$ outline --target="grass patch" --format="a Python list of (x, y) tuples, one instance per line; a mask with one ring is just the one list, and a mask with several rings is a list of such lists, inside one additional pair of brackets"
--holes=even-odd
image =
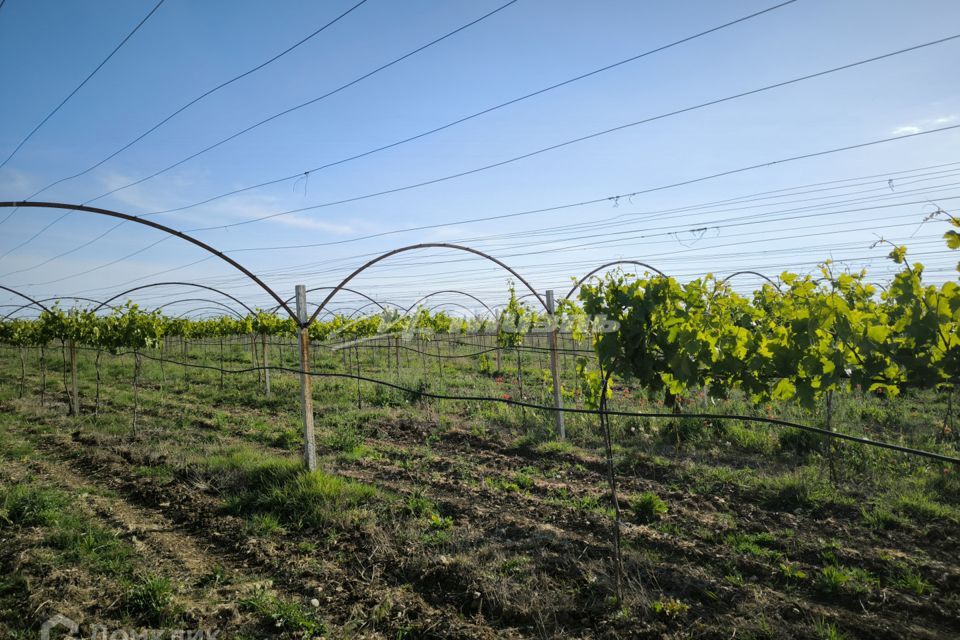
[(780, 574), (785, 578), (792, 581), (805, 581), (808, 577), (807, 573), (800, 569), (794, 564), (790, 562), (782, 562), (779, 566)]
[(374, 487), (319, 471), (307, 472), (298, 459), (272, 458), (247, 449), (239, 449), (228, 454), (210, 459), (207, 465), (212, 476), (219, 477), (227, 491), (232, 494), (226, 505), (229, 511), (242, 515), (272, 515), (280, 523), (300, 529), (316, 529), (332, 525), (345, 526), (367, 520), (371, 513), (363, 508), (385, 498)]
[(771, 559), (779, 559), (784, 554), (769, 547), (776, 542), (776, 538), (772, 535), (765, 532), (754, 534), (734, 534), (726, 537), (726, 541), (732, 550), (737, 553), (743, 555), (750, 555), (762, 558)]
[(365, 444), (363, 436), (352, 425), (342, 425), (337, 428), (323, 437), (323, 443), (332, 450), (338, 452), (338, 458), (342, 460), (352, 462), (369, 456), (372, 452), (370, 448)]
[(902, 576), (895, 581), (894, 585), (901, 589), (912, 593), (918, 596), (923, 596), (931, 592), (931, 585), (918, 574), (908, 569), (903, 572)]
[(25, 482), (12, 487), (6, 487), (0, 488), (0, 526), (4, 523), (25, 527), (34, 526), (50, 526), (56, 523), (63, 513), (70, 501), (69, 496), (60, 491)]
[(825, 480), (818, 476), (814, 470), (807, 468), (802, 468), (796, 471), (780, 476), (771, 478), (765, 482), (767, 493), (763, 501), (768, 508), (784, 511), (793, 511), (799, 509), (810, 509), (819, 507), (831, 502), (837, 502), (837, 494)]
[(931, 494), (918, 491), (893, 495), (888, 497), (888, 504), (893, 511), (926, 523), (937, 521), (949, 521), (953, 523), (960, 523), (960, 514), (956, 508), (937, 502)]
[(140, 576), (127, 589), (123, 599), (123, 609), (128, 613), (144, 623), (155, 625), (168, 625), (178, 620), (182, 614), (182, 608), (175, 603), (172, 582), (167, 578), (148, 573)]
[(907, 525), (907, 520), (890, 510), (882, 506), (878, 505), (870, 509), (865, 508), (861, 508), (861, 515), (864, 522), (870, 527), (874, 529), (881, 530), (901, 528)]
[(260, 617), (262, 625), (275, 633), (277, 630), (300, 634), (298, 636), (311, 638), (327, 631), (324, 623), (295, 603), (288, 602), (269, 593), (261, 587), (239, 602), (241, 610), (252, 613)]
[(652, 603), (651, 607), (654, 613), (664, 618), (673, 619), (681, 617), (689, 611), (690, 607), (689, 605), (671, 597), (672, 598), (662, 598), (657, 600)]
[(733, 446), (745, 452), (761, 454), (770, 454), (774, 449), (775, 443), (767, 430), (758, 425), (742, 425), (731, 421), (725, 428), (724, 436)]
[(556, 455), (570, 454), (576, 452), (576, 446), (568, 440), (550, 440), (538, 444), (534, 447), (534, 451), (541, 454)]
[(63, 559), (67, 562), (87, 567), (98, 572), (110, 575), (122, 575), (131, 573), (134, 561), (132, 549), (109, 530), (84, 518), (73, 515), (65, 515), (54, 530), (46, 537), (46, 544), (61, 551)]
[(834, 625), (827, 622), (821, 618), (817, 618), (814, 623), (814, 631), (817, 637), (821, 640), (845, 640), (845, 637)]
[(638, 496), (628, 498), (629, 507), (632, 511), (636, 520), (642, 523), (650, 523), (660, 519), (668, 512), (668, 507), (667, 503), (654, 493), (648, 491), (640, 494)]
[(859, 568), (850, 568), (839, 565), (828, 565), (822, 569), (815, 582), (816, 590), (825, 595), (858, 595), (868, 593), (879, 581), (867, 571)]

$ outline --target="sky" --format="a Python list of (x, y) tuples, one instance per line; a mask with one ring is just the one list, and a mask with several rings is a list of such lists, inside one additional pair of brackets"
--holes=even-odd
[[(744, 96), (747, 92), (960, 34), (960, 3), (947, 0), (799, 0), (686, 41), (678, 42), (780, 4), (777, 0), (656, 2), (540, 0), (452, 0), (284, 2), (165, 0), (121, 47), (0, 167), (0, 201), (34, 200), (95, 206), (137, 216), (183, 231), (228, 254), (286, 299), (297, 284), (331, 288), (378, 254), (418, 243), (457, 243), (488, 253), (510, 266), (535, 289), (565, 295), (575, 277), (617, 260), (642, 262), (680, 279), (750, 270), (774, 277), (785, 270), (807, 274), (826, 258), (882, 284), (893, 272), (888, 243), (906, 244), (932, 283), (956, 277), (956, 262), (940, 239), (947, 225), (925, 218), (938, 209), (955, 212), (960, 201), (960, 129), (928, 132), (960, 124), (959, 38)], [(23, 207), (0, 210), (0, 283), (37, 298), (79, 296), (101, 300), (140, 285), (168, 281), (195, 282), (223, 290), (253, 306), (270, 306), (271, 296), (239, 271), (207, 252), (158, 230), (89, 213)], [(5, 0), (0, 6), (0, 162), (93, 71), (156, 6), (158, 0)], [(433, 248), (399, 253), (364, 271), (348, 285), (380, 301), (403, 306), (440, 289), (468, 291), (491, 304), (503, 303), (511, 275), (499, 266), (461, 250)], [(148, 306), (216, 294), (172, 286), (139, 290), (128, 297)], [(459, 120), (651, 50), (650, 54), (452, 125)], [(208, 93), (115, 157), (91, 168), (203, 94)], [(436, 304), (478, 306), (462, 295), (435, 295)], [(346, 292), (333, 303), (348, 312), (366, 301)], [(731, 282), (748, 291), (761, 281), (748, 273)], [(211, 313), (192, 302), (169, 307), (184, 313)], [(273, 184), (186, 207), (232, 191), (275, 180)], [(269, 61), (333, 20), (332, 24), (279, 58)]]

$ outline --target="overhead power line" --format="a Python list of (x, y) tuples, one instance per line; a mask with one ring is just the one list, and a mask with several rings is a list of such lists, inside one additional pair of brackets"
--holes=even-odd
[[(677, 213), (692, 214), (727, 205), (739, 205), (737, 210), (763, 206), (755, 204), (743, 208), (743, 204), (792, 196), (826, 192), (873, 184), (889, 186), (893, 180), (899, 185), (905, 180), (907, 185), (925, 179), (930, 180), (951, 175), (960, 162), (953, 162), (816, 183), (810, 183), (782, 189), (763, 191), (715, 201), (665, 209), (643, 212), (645, 220)], [(512, 237), (550, 234), (586, 228), (597, 228), (601, 225), (616, 224), (616, 220), (633, 216), (638, 214), (623, 213), (602, 221), (596, 220), (584, 223), (545, 226), (532, 230), (457, 239), (460, 244)], [(118, 225), (113, 225), (99, 235), (62, 252), (44, 259), (30, 266), (0, 274), (0, 278), (31, 271), (84, 249), (110, 233)], [(265, 246), (227, 249), (230, 253), (242, 251), (270, 251), (299, 249), (323, 246), (328, 243), (307, 243), (305, 244)]]
[[(690, 204), (677, 208), (643, 212), (646, 220), (650, 219), (650, 215), (674, 212), (686, 212), (715, 213), (725, 211), (709, 211), (709, 209), (739, 202), (754, 202), (767, 198), (782, 198), (843, 188), (852, 188), (868, 184), (889, 184), (891, 180), (895, 180), (897, 185), (914, 183), (915, 179), (938, 174), (929, 171), (949, 167), (955, 167), (960, 164), (955, 162), (833, 180), (822, 182), (801, 184), (796, 186), (747, 194), (699, 204)], [(373, 252), (303, 264), (277, 265), (274, 269), (260, 272), (264, 277), (289, 275), (297, 272), (297, 278), (318, 276), (328, 272), (308, 272), (304, 270), (334, 265), (354, 260), (367, 259), (379, 254)], [(145, 278), (151, 278), (191, 267), (207, 261), (208, 256), (188, 263), (164, 269), (120, 284), (131, 284)], [(457, 244), (464, 244), (493, 239), (499, 239), (502, 234), (456, 239)], [(581, 230), (580, 225), (555, 225), (546, 229), (563, 229), (571, 226), (573, 230)], [(28, 270), (47, 264), (65, 255), (59, 254), (45, 260), (41, 265), (35, 265)], [(795, 209), (770, 211), (768, 215), (783, 214), (803, 210)], [(724, 224), (735, 220), (730, 218), (710, 221), (710, 225)], [(226, 253), (234, 253), (243, 250), (258, 250), (257, 246), (247, 249), (227, 249)], [(819, 207), (835, 207), (837, 202), (822, 203)], [(626, 213), (613, 218), (630, 217), (638, 214)], [(231, 282), (230, 278), (215, 278), (211, 280)], [(24, 271), (20, 270), (0, 276), (3, 277)], [(45, 283), (34, 283), (26, 286), (37, 286)], [(849, 187), (836, 186), (848, 183)], [(299, 244), (288, 248), (300, 248)], [(77, 250), (72, 248), (67, 254)], [(270, 250), (276, 247), (265, 247)], [(865, 183), (868, 179), (874, 181)]]
[[(846, 70), (917, 50), (951, 41), (960, 38), (960, 33), (951, 36), (814, 73), (743, 92), (705, 102), (575, 138), (491, 164), (425, 181), (334, 201), (254, 218), (229, 224), (195, 228), (189, 231), (193, 232), (226, 228), (246, 225), (278, 217), (315, 209), (334, 206), (415, 189), (452, 180), (496, 168), (564, 147), (644, 124), (715, 105)], [(157, 215), (162, 212), (152, 212), (142, 216)]]
[(24, 137), (0, 164), (0, 168), (4, 167), (16, 154), (47, 122), (55, 114), (85, 85), (97, 74), (100, 70), (154, 14), (166, 0), (160, 0), (150, 11), (95, 68), (51, 111)]
[(154, 214), (164, 214), (186, 210), (236, 194), (297, 179), (314, 173), (359, 159), (421, 139), (507, 107), (544, 94), (664, 51), (760, 16), (793, 3), (797, 0), (790, 0), (781, 3), (641, 53), (608, 65), (604, 66), (481, 110), (428, 130), (360, 153), (279, 178), (272, 179), (216, 195), (194, 203), (156, 212)]
[[(109, 191), (86, 201), (82, 204), (87, 205), (124, 189), (143, 183), (172, 169), (227, 142), (281, 117), (330, 97), (439, 43), (487, 19), (519, 1), (511, 0), (497, 8), (443, 35), (320, 96), (272, 115), (152, 174)], [(82, 175), (101, 165), (148, 134), (178, 113), (203, 97), (201, 97), (186, 105), (149, 131), (143, 134), (122, 149), (94, 165), (78, 173), (50, 184), (29, 196), (28, 201), (55, 185)], [(33, 241), (47, 230), (69, 216), (72, 211), (68, 210), (22, 243), (7, 251), (1, 258)], [(6, 222), (17, 210), (13, 209), (0, 223)], [(115, 227), (123, 226), (121, 221)]]
[[(960, 125), (949, 125), (940, 128), (889, 137), (770, 161), (707, 175), (700, 177), (632, 192), (538, 209), (499, 215), (428, 225), (393, 231), (382, 232), (346, 240), (334, 241), (324, 244), (329, 245), (343, 244), (390, 235), (404, 231), (418, 231), (478, 222), (513, 218), (629, 198), (648, 193), (676, 188), (757, 169), (881, 144), (958, 129)], [(194, 232), (223, 229), (250, 224), (305, 211), (337, 205), (424, 185), (429, 183), (418, 184), (377, 193), (275, 213), (239, 222), (191, 229), (187, 232)]]
[(150, 175), (111, 190), (87, 202), (93, 202), (130, 187), (135, 186), (169, 171), (234, 139), (250, 132), (270, 122), (330, 97), (429, 48), (434, 46), (465, 30), (478, 24), (500, 12), (519, 1), (511, 0), (497, 8), (441, 36), (330, 91), (322, 95), (274, 114), (264, 119), (214, 143)]
[[(511, 213), (446, 223), (422, 226), (411, 230), (420, 230), (483, 221), (506, 219), (574, 208), (588, 205), (625, 199), (644, 194), (678, 188), (719, 178), (782, 164), (820, 157), (848, 151), (960, 129), (960, 124), (919, 132), (890, 137), (786, 157), (728, 170), (623, 194)], [(85, 275), (103, 268), (105, 264), (68, 276), (38, 284), (46, 285)], [(158, 241), (124, 256), (124, 260), (138, 255), (159, 243)], [(371, 234), (365, 238), (387, 236), (398, 231)], [(358, 239), (331, 242), (327, 244), (345, 244)], [(260, 218), (269, 219), (283, 213)], [(228, 226), (235, 226), (242, 223), (236, 223)], [(197, 230), (188, 230), (188, 234)]]
[(30, 196), (32, 198), (59, 184), (82, 176), (99, 167), (136, 144), (163, 126), (175, 117), (204, 99), (226, 87), (262, 69), (275, 62), (314, 38), (341, 20), (368, 1), (361, 0), (305, 37), (279, 53), (249, 69), (209, 89), (181, 106), (134, 138), (99, 161), (76, 173), (52, 182)]

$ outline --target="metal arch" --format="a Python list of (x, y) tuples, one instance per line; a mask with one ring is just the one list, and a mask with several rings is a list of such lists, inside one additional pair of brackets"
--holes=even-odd
[(253, 273), (235, 260), (204, 242), (187, 234), (162, 224), (136, 216), (105, 209), (83, 205), (51, 202), (11, 201), (0, 202), (0, 208), (11, 208), (24, 207), (58, 209), (65, 209), (102, 215), (144, 225), (164, 232), (182, 239), (193, 244), (218, 257), (251, 279), (283, 307), (290, 316), (296, 320), (296, 315), (282, 298)]
[(227, 310), (230, 314), (239, 319), (243, 319), (244, 316), (234, 309), (225, 303), (211, 299), (201, 298), (186, 298), (167, 302), (154, 308), (155, 311), (160, 311), (166, 307), (179, 303), (190, 302), (200, 302), (215, 305), (223, 309)]
[[(383, 304), (364, 293), (350, 288), (342, 287), (340, 290), (355, 294), (379, 306), (381, 310), (386, 310)], [(308, 293), (316, 291), (333, 289), (334, 287), (324, 286), (322, 287), (318, 287), (306, 289), (304, 293)], [(286, 301), (288, 304), (294, 300), (296, 295), (289, 297)], [(272, 311), (276, 311), (280, 307), (274, 307)]]
[(341, 317), (352, 320), (358, 319), (360, 312), (374, 304), (379, 304), (374, 301), (363, 304), (357, 308), (349, 310), (352, 312), (348, 315), (344, 315), (343, 313), (340, 313)]
[[(122, 292), (108, 299), (101, 304), (102, 307), (123, 296), (136, 291), (153, 287), (162, 286), (183, 286), (194, 287), (209, 290), (224, 296), (234, 301), (248, 311), (251, 315), (255, 315), (255, 311), (239, 299), (221, 290), (205, 285), (187, 282), (159, 282), (135, 287)], [(96, 312), (100, 307), (98, 307), (93, 311)]]
[(37, 306), (32, 303), (26, 303), (28, 304), (20, 305), (13, 304), (7, 305), (0, 305), (0, 306), (5, 307), (14, 307), (14, 309), (3, 316), (2, 320), (5, 321), (10, 319), (17, 313), (25, 309)]
[(578, 280), (563, 299), (568, 300), (579, 287), (589, 278), (605, 268), (618, 265), (629, 264), (643, 267), (654, 271), (663, 277), (669, 277), (660, 270), (648, 264), (639, 261), (631, 260), (619, 260), (610, 262), (597, 267)]
[[(101, 304), (101, 301), (95, 299), (77, 296), (55, 296), (53, 297), (45, 298), (38, 301), (39, 302), (57, 301), (62, 299), (79, 300), (92, 303)], [(15, 309), (3, 317), (7, 319), (19, 311), (36, 305), (32, 302), (19, 306)], [(106, 305), (112, 309), (116, 308), (111, 305)], [(9, 305), (13, 307), (17, 305)]]
[(426, 299), (436, 295), (449, 293), (461, 295), (472, 299), (480, 304), (490, 313), (492, 317), (496, 318), (495, 312), (481, 299), (470, 293), (458, 290), (439, 290), (426, 295), (422, 297), (405, 309), (406, 313), (408, 313), (415, 307)]
[(356, 319), (358, 313), (367, 307), (371, 306), (372, 303), (366, 303), (357, 308), (349, 307), (339, 307), (335, 310), (328, 309), (324, 310), (324, 314), (329, 314), (328, 318), (334, 318), (339, 317), (345, 320), (352, 320)]
[(742, 270), (730, 274), (718, 281), (718, 286), (726, 283), (733, 278), (740, 275), (754, 275), (766, 281), (780, 291), (780, 284), (776, 282), (767, 276), (759, 272), (750, 270)]
[(206, 311), (220, 313), (218, 314), (222, 315), (222, 308), (215, 306), (201, 306), (197, 307), (194, 307), (185, 311), (182, 313), (174, 317), (177, 319), (181, 319), (189, 314), (193, 314), (200, 311)]
[(490, 255), (478, 250), (465, 246), (449, 243), (422, 243), (407, 246), (392, 250), (372, 259), (355, 270), (336, 286), (321, 303), (308, 320), (308, 324), (313, 320), (333, 297), (349, 282), (355, 277), (378, 262), (397, 254), (413, 250), (429, 248), (439, 248), (454, 249), (467, 252), (489, 260), (506, 270), (520, 281), (530, 292), (534, 294), (545, 310), (547, 308), (544, 300), (522, 276), (506, 264)]
[(49, 308), (44, 305), (40, 302), (27, 295), (20, 292), (14, 289), (1, 285), (0, 284), (0, 289), (8, 292), (18, 296), (24, 299), (46, 311), (50, 312)]
[(446, 302), (441, 302), (428, 306), (423, 307), (430, 313), (434, 313), (438, 310), (443, 311), (442, 307), (448, 306), (457, 307), (463, 311), (467, 312), (468, 316), (472, 316), (479, 319), (479, 315), (471, 308), (464, 304), (452, 301), (448, 301)]

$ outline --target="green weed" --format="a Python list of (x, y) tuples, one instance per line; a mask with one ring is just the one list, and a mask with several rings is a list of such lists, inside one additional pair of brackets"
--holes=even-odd
[(632, 510), (637, 521), (644, 523), (649, 523), (661, 519), (668, 511), (667, 503), (655, 494), (651, 492), (644, 492), (635, 497), (629, 499), (629, 505)]

